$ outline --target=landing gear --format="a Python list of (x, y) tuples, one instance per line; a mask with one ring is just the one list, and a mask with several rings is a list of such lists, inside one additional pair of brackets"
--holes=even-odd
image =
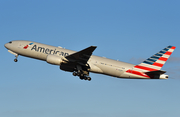
[(14, 60), (14, 62), (17, 62), (18, 61), (17, 57), (18, 59), (18, 55), (14, 56), (16, 57)]
[(75, 72), (73, 72), (73, 76), (77, 76), (77, 73)]
[(82, 81), (84, 78), (83, 76), (79, 76), (79, 77)]
[(84, 81), (85, 80), (91, 81), (91, 77), (84, 77)]
[(91, 77), (90, 77), (85, 74), (77, 72), (73, 72), (73, 76), (80, 76), (78, 77), (82, 80), (86, 80), (91, 81)]
[(73, 74), (72, 72), (73, 76), (80, 76), (78, 77), (82, 80), (86, 80), (91, 81), (91, 77), (89, 77), (89, 72), (88, 68), (80, 65), (77, 65), (75, 68)]
[(91, 77), (84, 76), (80, 76), (81, 81), (82, 80), (86, 80), (91, 81)]
[(87, 80), (90, 81), (91, 81), (91, 77), (87, 77)]
[(14, 58), (14, 62), (17, 62), (19, 60), (15, 59)]

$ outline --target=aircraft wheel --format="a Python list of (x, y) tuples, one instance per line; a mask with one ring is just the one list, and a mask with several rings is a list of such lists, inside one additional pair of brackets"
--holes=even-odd
[(81, 77), (84, 77), (84, 74), (80, 74)]
[(81, 73), (79, 72), (77, 72), (77, 76), (81, 76)]
[(15, 59), (14, 58), (14, 62), (17, 62), (19, 60)]
[(85, 77), (84, 76), (84, 80), (87, 80), (89, 78)]
[(77, 73), (75, 72), (73, 72), (73, 76), (77, 76)]
[(85, 78), (82, 76), (80, 76), (80, 79), (83, 80)]
[(88, 77), (87, 80), (90, 81), (91, 81), (91, 77)]

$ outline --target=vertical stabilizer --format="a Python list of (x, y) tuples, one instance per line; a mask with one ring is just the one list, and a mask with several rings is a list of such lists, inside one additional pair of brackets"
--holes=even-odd
[(172, 53), (176, 47), (174, 46), (168, 46), (162, 50), (149, 58), (138, 65), (134, 66), (133, 70), (135, 71), (144, 72), (157, 71), (161, 69)]

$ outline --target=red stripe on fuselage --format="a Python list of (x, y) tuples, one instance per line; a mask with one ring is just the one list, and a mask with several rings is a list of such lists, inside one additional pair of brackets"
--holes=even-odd
[(147, 77), (145, 78), (150, 78), (148, 75), (142, 72), (132, 70), (128, 70), (125, 72), (133, 74), (140, 76)]
[(158, 69), (155, 69), (143, 66), (136, 65), (136, 66), (133, 67), (136, 68), (137, 68), (149, 71), (156, 71)]

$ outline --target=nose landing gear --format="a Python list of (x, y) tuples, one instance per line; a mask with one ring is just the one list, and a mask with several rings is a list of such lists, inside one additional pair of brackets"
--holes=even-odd
[(17, 62), (19, 60), (15, 59), (14, 58), (14, 62)]
[(14, 62), (17, 62), (18, 61), (17, 57), (18, 59), (18, 55), (14, 56), (16, 57), (14, 60)]

